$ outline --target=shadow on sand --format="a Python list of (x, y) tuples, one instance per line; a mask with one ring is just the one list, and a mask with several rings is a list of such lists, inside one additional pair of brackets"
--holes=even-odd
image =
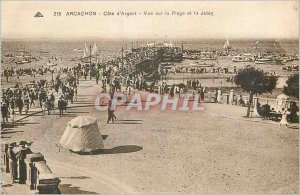
[(14, 185), (10, 184), (6, 184), (1, 186), (5, 188), (6, 187), (12, 187)]
[(133, 120), (127, 119), (129, 120), (116, 120), (118, 121), (122, 121), (126, 122), (127, 121), (131, 122), (134, 121), (139, 122), (137, 121), (142, 122), (144, 121), (142, 120)]
[(31, 125), (37, 124), (39, 123), (31, 122), (25, 122), (15, 121), (15, 122), (13, 125), (10, 121), (10, 123), (1, 123), (1, 129), (4, 130), (4, 129), (17, 128), (18, 126), (22, 126)]
[(131, 122), (115, 122), (113, 123), (108, 123), (111, 124), (116, 124), (114, 125), (119, 124), (141, 124), (143, 123)]
[(117, 121), (116, 119), (114, 123), (108, 123), (111, 124), (143, 124), (143, 120), (135, 119), (137, 120), (133, 119), (129, 119), (123, 120), (118, 119)]
[(70, 184), (60, 184), (59, 186), (59, 190), (58, 194), (97, 194), (96, 192), (92, 192), (88, 191), (80, 190), (80, 187), (73, 186)]
[(60, 178), (73, 179), (88, 179), (91, 177), (81, 176), (73, 176), (71, 177), (58, 177)]
[(143, 149), (143, 147), (134, 145), (125, 145), (123, 146), (119, 146), (109, 149), (101, 149), (91, 152), (76, 152), (77, 154), (84, 155), (98, 155), (109, 154), (113, 154), (130, 153), (139, 151)]
[(11, 131), (3, 130), (5, 131), (1, 131), (1, 135), (4, 134), (11, 134), (21, 132), (25, 132), (23, 131), (15, 131), (9, 130)]

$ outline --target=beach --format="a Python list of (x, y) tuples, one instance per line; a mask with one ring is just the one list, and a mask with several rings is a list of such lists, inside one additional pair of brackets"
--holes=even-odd
[[(45, 114), (37, 107), (29, 110), (28, 115), (16, 116), (16, 126), (7, 126), (1, 130), (1, 138), (4, 143), (18, 142), (25, 140), (33, 142), (30, 147), (32, 151), (42, 153), (48, 165), (56, 177), (60, 179), (59, 189), (61, 193), (91, 194), (176, 193), (218, 193), (272, 193), (276, 194), (291, 193), (297, 193), (299, 188), (299, 154), (299, 135), (298, 124), (293, 124), (281, 127), (277, 121), (265, 120), (258, 116), (246, 118), (247, 107), (203, 101), (204, 111), (161, 110), (159, 106), (154, 106), (150, 111), (126, 110), (120, 105), (115, 112), (117, 118), (115, 122), (107, 124), (107, 111), (98, 111), (95, 106), (95, 100), (97, 96), (103, 89), (100, 83), (96, 85), (95, 78), (85, 80), (82, 76), (79, 80), (77, 101), (68, 105), (67, 111), (60, 117), (58, 109), (50, 115)], [(37, 42), (3, 42), (4, 54), (22, 47), (27, 49), (32, 55), (38, 56), (40, 60), (18, 65), (9, 62), (9, 57), (4, 58), (3, 68), (48, 68), (47, 63), (55, 64), (56, 69), (71, 68), (78, 64), (82, 53), (80, 49), (85, 43), (80, 41), (50, 42), (44, 41), (37, 46)], [(101, 153), (80, 155), (60, 146), (60, 140), (70, 120), (81, 115), (89, 115), (95, 117), (103, 140), (105, 149)], [(165, 79), (168, 85), (185, 83), (189, 80), (198, 79), (202, 87), (206, 87), (208, 92), (212, 92), (219, 88), (225, 93), (229, 93), (232, 88), (236, 94), (249, 95), (232, 82), (226, 82), (226, 78), (236, 76), (232, 73), (225, 74), (208, 72), (203, 74), (189, 73), (169, 73)], [(215, 63), (214, 68), (231, 68), (235, 65), (238, 70), (249, 66), (262, 69), (268, 72), (276, 72), (279, 76), (277, 86), (273, 93), (265, 93), (258, 97), (275, 98), (282, 93), (282, 89), (288, 77), (296, 72), (284, 72), (281, 65), (256, 64), (252, 62), (233, 63), (230, 56), (219, 56), (218, 59), (206, 63)], [(115, 42), (103, 41), (97, 43), (100, 54), (98, 58), (103, 62), (120, 57), (120, 46), (123, 42)], [(24, 86), (34, 80), (38, 81), (42, 79), (51, 80), (52, 75), (48, 72), (42, 75), (37, 74), (35, 78), (29, 75), (22, 75), (19, 79), (14, 75), (10, 77), (8, 82), (2, 77), (2, 89), (10, 88), (18, 84)], [(8, 173), (2, 185), (5, 194), (24, 192), (21, 184), (9, 185)], [(189, 49), (199, 49), (219, 47), (220, 42), (211, 41), (211, 46), (207, 43), (189, 44)], [(242, 43), (236, 42), (237, 52), (247, 52), (252, 49), (252, 42), (246, 41)], [(293, 42), (282, 43), (290, 53), (298, 52)], [(196, 60), (184, 60), (180, 62), (174, 62), (172, 66), (187, 66)], [(55, 93), (55, 105), (63, 92)], [(141, 90), (133, 90), (135, 94), (144, 94), (149, 92)], [(286, 64), (291, 66), (296, 64), (300, 61), (293, 61)], [(68, 73), (63, 73), (60, 77), (65, 78)], [(123, 85), (121, 91), (127, 91)]]
[[(78, 101), (70, 107), (64, 117), (59, 117), (58, 113), (51, 115), (42, 115), (38, 113), (17, 122), (17, 128), (6, 129), (2, 134), (3, 142), (27, 140), (33, 141), (32, 150), (40, 152), (44, 155), (54, 174), (61, 179), (60, 190), (64, 193), (69, 193), (76, 189), (73, 193), (124, 193), (155, 193), (159, 192), (186, 193), (281, 193), (296, 193), (298, 189), (298, 153), (299, 133), (298, 128), (289, 128), (255, 118), (247, 121), (244, 117), (247, 108), (227, 105), (204, 103), (205, 111), (201, 112), (162, 111), (157, 109), (146, 112), (116, 110), (117, 121), (113, 124), (105, 124), (108, 113), (97, 111), (93, 105), (94, 97), (101, 88), (92, 81), (83, 81), (79, 89)], [(97, 155), (79, 155), (58, 147), (60, 138), (64, 131), (69, 120), (76, 116), (86, 114), (96, 117), (105, 144), (106, 153)], [(3, 187), (8, 193), (11, 187)]]

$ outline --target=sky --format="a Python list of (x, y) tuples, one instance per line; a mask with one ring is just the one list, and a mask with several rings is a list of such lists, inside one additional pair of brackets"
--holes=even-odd
[[(217, 1), (213, 2), (205, 1), (169, 2), (171, 1), (157, 2), (153, 1), (143, 2), (132, 1), (126, 2), (106, 1), (102, 2), (96, 1), (59, 1), (29, 1), (25, 2), (19, 1), (1, 1), (1, 34), (3, 39), (26, 38), (45, 38), (62, 39), (91, 37), (106, 38), (128, 38), (132, 39), (149, 38), (160, 38), (164, 37), (181, 39), (186, 38), (216, 39), (263, 38), (272, 38), (281, 39), (298, 38), (299, 34), (299, 1), (235, 1), (231, 2), (227, 1)], [(213, 16), (186, 15), (183, 16), (172, 15), (172, 11), (185, 13), (197, 11), (200, 14), (202, 11), (213, 12)], [(98, 16), (66, 16), (66, 12), (73, 12), (75, 11), (95, 11)], [(116, 12), (121, 11), (126, 12), (137, 12), (137, 16), (104, 16), (102, 12)], [(171, 13), (170, 15), (156, 16), (157, 15), (147, 16), (143, 15), (145, 11), (150, 12), (167, 12)], [(33, 17), (38, 11), (42, 13), (44, 17), (37, 18)], [(54, 16), (54, 12), (61, 12), (61, 16)]]

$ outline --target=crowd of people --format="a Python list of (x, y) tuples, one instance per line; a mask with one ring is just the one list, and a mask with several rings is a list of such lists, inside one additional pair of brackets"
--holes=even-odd
[[(171, 48), (143, 47), (134, 49), (130, 52), (122, 49), (122, 56), (105, 62), (87, 63), (89, 62), (80, 63), (72, 67), (55, 67), (49, 62), (49, 67), (32, 68), (4, 68), (3, 75), (7, 83), (14, 74), (18, 79), (24, 75), (29, 75), (34, 79), (31, 83), (23, 85), (18, 84), (12, 88), (8, 88), (2, 91), (2, 100), (1, 107), (3, 122), (7, 123), (9, 117), (13, 123), (17, 113), (21, 116), (24, 111), (26, 115), (31, 108), (39, 108), (45, 113), (51, 114), (57, 107), (61, 116), (66, 110), (68, 104), (77, 100), (77, 92), (79, 84), (79, 79), (86, 80), (90, 80), (95, 79), (97, 85), (101, 85), (103, 91), (112, 95), (117, 91), (122, 93), (122, 85), (128, 95), (135, 90), (142, 90), (164, 94), (169, 93), (172, 97), (176, 94), (183, 94), (187, 89), (197, 90), (200, 95), (204, 98), (205, 88), (202, 87), (199, 80), (187, 80), (186, 84), (180, 85), (169, 85), (164, 80), (159, 86), (158, 81), (168, 74), (168, 70), (158, 64), (154, 59), (160, 56), (162, 51), (165, 54), (181, 51), (177, 48)], [(238, 73), (235, 66), (230, 70), (226, 67), (208, 67), (176, 66), (173, 73), (193, 73), (197, 74), (202, 73)], [(52, 74), (51, 80), (42, 79), (37, 82), (35, 78), (36, 74), (43, 75)], [(233, 83), (235, 77), (231, 76), (226, 78), (226, 81)], [(144, 61), (149, 61), (150, 64), (142, 65)], [(212, 76), (212, 83), (216, 79)], [(222, 86), (222, 79), (220, 79), (220, 85)], [(190, 54), (195, 53), (189, 50)], [(213, 54), (220, 55), (220, 54), (213, 52)], [(59, 98), (55, 98), (55, 95), (59, 96)], [(146, 70), (151, 68), (151, 71)]]
[[(49, 114), (55, 110), (55, 94), (62, 94), (58, 102), (57, 108), (61, 110), (66, 110), (68, 101), (72, 102), (77, 100), (77, 85), (79, 84), (79, 80), (74, 78), (74, 75), (68, 75), (67, 78), (61, 78), (59, 74), (54, 80), (48, 81), (45, 79), (40, 79), (39, 81), (33, 80), (30, 83), (24, 84), (17, 83), (14, 87), (10, 87), (6, 89), (2, 89), (1, 111), (3, 123), (8, 123), (8, 119), (10, 117), (11, 123), (15, 123), (16, 114), (22, 115), (23, 114), (28, 114), (30, 109), (40, 108), (43, 113), (47, 112)], [(64, 112), (59, 112), (62, 114)]]
[[(177, 66), (173, 68), (172, 68), (170, 72), (174, 74), (179, 73), (187, 73), (198, 74), (209, 73), (226, 74), (236, 74), (237, 72), (237, 71), (236, 67), (233, 67), (231, 71), (228, 67), (213, 67), (209, 68), (205, 67), (189, 66)], [(204, 65), (206, 65), (205, 63)]]

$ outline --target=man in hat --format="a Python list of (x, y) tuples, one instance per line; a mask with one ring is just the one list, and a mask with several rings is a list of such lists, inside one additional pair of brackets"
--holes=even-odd
[(40, 104), (40, 108), (42, 108), (42, 102), (45, 101), (47, 95), (43, 87), (42, 87), (38, 95), (39, 102)]
[(13, 150), (14, 144), (10, 144), (8, 147), (9, 151), (8, 149), (8, 153), (7, 155), (9, 156), (7, 156), (9, 160), (9, 169), (11, 176), (11, 182), (14, 183), (17, 178), (17, 159), (15, 154)]
[(1, 107), (1, 111), (3, 122), (3, 123), (7, 122), (8, 124), (8, 104), (7, 106), (6, 102), (2, 102)]
[(72, 104), (73, 102), (74, 94), (75, 92), (73, 87), (71, 87), (69, 91), (69, 97)]
[(64, 103), (65, 105), (63, 96), (62, 94), (58, 101), (58, 105), (60, 116), (63, 115), (64, 105)]
[(109, 101), (108, 110), (108, 114), (107, 125), (111, 120), (114, 124), (114, 122), (116, 119), (117, 118), (114, 114), (114, 109), (112, 105), (112, 103), (113, 102)]
[(30, 102), (28, 95), (26, 95), (24, 99), (25, 113), (27, 114), (29, 110), (29, 106)]
[(24, 104), (24, 103), (20, 95), (19, 94), (16, 100), (16, 106), (17, 106), (19, 111), (19, 115), (23, 114), (22, 113), (23, 108)]

